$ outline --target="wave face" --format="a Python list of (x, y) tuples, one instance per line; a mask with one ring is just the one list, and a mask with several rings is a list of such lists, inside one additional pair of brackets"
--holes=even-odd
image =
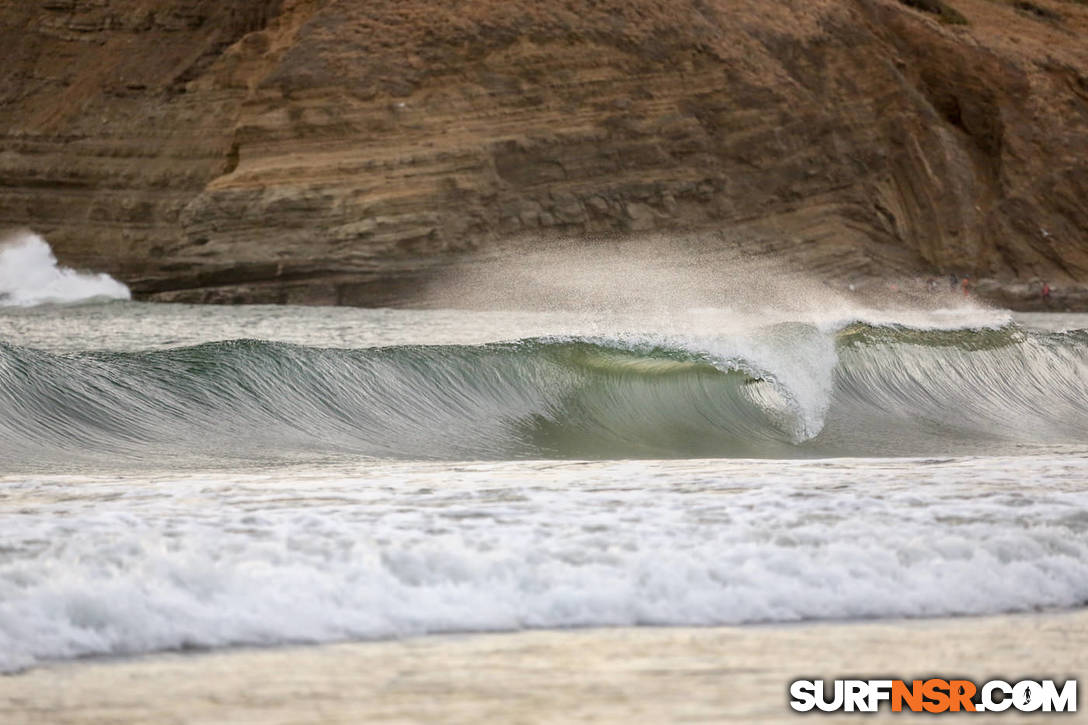
[(0, 240), (0, 306), (34, 306), (44, 304), (66, 304), (106, 300), (127, 300), (131, 298), (130, 292), (125, 285), (104, 274), (86, 274), (59, 266), (48, 243), (39, 236), (29, 232), (22, 232), (6, 240)]
[(1032, 333), (1013, 326), (980, 330), (925, 330), (856, 324), (828, 334), (810, 325), (789, 323), (773, 326), (743, 337), (704, 340), (546, 338), (473, 346), (405, 346), (354, 350), (326, 349), (244, 340), (136, 353), (96, 352), (56, 355), (0, 343), (0, 451), (6, 459), (30, 463), (95, 458), (146, 460), (152, 457), (282, 460), (294, 456), (345, 454), (401, 459), (454, 459), (768, 457), (927, 455), (1037, 444), (1077, 444), (1088, 440), (1088, 332)]

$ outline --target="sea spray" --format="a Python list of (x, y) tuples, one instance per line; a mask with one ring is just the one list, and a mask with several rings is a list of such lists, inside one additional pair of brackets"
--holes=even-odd
[(96, 300), (128, 300), (131, 296), (128, 287), (107, 275), (84, 273), (60, 266), (49, 245), (42, 237), (28, 231), (23, 231), (0, 241), (0, 306), (32, 306), (49, 303), (66, 304)]

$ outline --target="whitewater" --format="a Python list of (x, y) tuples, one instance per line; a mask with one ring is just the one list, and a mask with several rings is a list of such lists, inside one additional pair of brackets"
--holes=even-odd
[(106, 274), (81, 272), (59, 265), (48, 243), (40, 236), (28, 231), (20, 231), (0, 238), (0, 306), (31, 306), (53, 303), (75, 303), (99, 300), (128, 300), (132, 295), (126, 286)]
[(926, 309), (823, 304), (815, 311), (778, 304), (771, 310), (673, 298), (668, 306), (578, 309), (420, 310), (160, 305), (129, 302), (114, 281), (63, 270), (30, 239), (16, 258), (56, 286), (46, 295), (10, 286), (31, 273), (0, 273), (9, 305), (0, 308), (0, 671), (10, 672), (73, 658), (226, 647), (398, 638), (436, 633), (613, 626), (705, 625), (933, 617), (1081, 608), (1088, 598), (1088, 315), (1018, 315), (951, 303)]

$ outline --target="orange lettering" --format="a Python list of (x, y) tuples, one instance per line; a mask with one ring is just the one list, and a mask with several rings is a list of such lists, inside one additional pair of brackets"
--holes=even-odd
[(950, 696), (950, 711), (957, 712), (961, 710), (971, 712), (975, 712), (975, 706), (972, 700), (976, 692), (976, 687), (972, 682), (965, 680), (953, 680), (949, 682)]
[(910, 711), (917, 712), (921, 711), (923, 706), (922, 685), (922, 681), (914, 680), (909, 688), (903, 680), (897, 680), (892, 683), (891, 702), (891, 708), (893, 712), (901, 712), (905, 700)]
[(928, 701), (923, 704), (925, 711), (932, 713), (941, 713), (947, 711), (949, 707), (950, 696), (947, 694), (949, 690), (949, 684), (946, 680), (940, 679), (932, 679), (925, 682), (922, 689), (923, 694)]

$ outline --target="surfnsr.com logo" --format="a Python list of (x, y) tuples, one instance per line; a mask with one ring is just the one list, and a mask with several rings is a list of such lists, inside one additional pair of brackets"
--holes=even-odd
[(1053, 680), (1023, 680), (1016, 682), (992, 680), (979, 684), (968, 680), (931, 678), (926, 680), (797, 680), (790, 684), (790, 707), (798, 712), (876, 712), (885, 705), (893, 712), (916, 712), (937, 713), (960, 712), (1001, 712), (1011, 709), (1022, 712), (1060, 713), (1077, 711), (1077, 680), (1067, 680), (1060, 686)]

